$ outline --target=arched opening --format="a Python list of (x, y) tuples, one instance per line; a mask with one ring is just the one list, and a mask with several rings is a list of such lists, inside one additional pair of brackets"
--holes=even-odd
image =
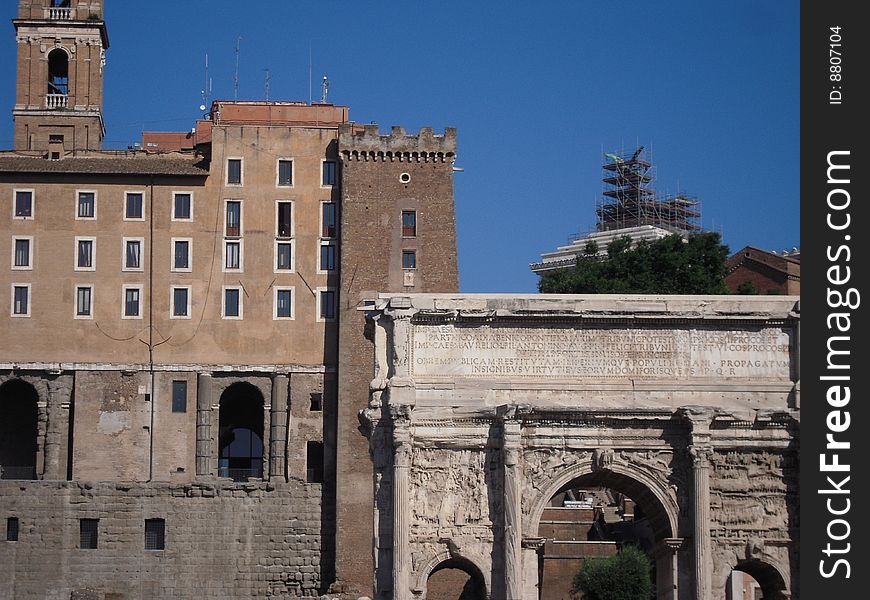
[(650, 559), (652, 585), (658, 599), (673, 598), (672, 571), (669, 567), (671, 557), (659, 553), (665, 539), (673, 536), (671, 522), (668, 512), (659, 499), (646, 485), (626, 475), (604, 469), (578, 476), (561, 487), (551, 498), (542, 512), (538, 527), (538, 537), (545, 540), (539, 551), (539, 600), (562, 600), (575, 597), (573, 593), (574, 578), (588, 560), (616, 556), (625, 545), (632, 545), (641, 549)]
[(253, 385), (246, 383), (235, 383), (228, 387), (220, 397), (219, 434), (219, 477), (230, 477), (235, 481), (246, 481), (249, 477), (262, 478), (263, 472), (264, 400), (260, 391)]
[(778, 570), (769, 564), (757, 559), (753, 559), (739, 562), (729, 576), (726, 589), (726, 600), (784, 600), (788, 597), (785, 594), (786, 588), (784, 580)]
[(432, 571), (428, 577), (427, 586), (426, 600), (486, 600), (486, 587), (484, 577), (474, 564), (467, 560), (459, 558), (453, 558), (439, 563)]
[(0, 479), (36, 479), (36, 472), (38, 445), (38, 394), (32, 385), (18, 379), (6, 382), (0, 388)]
[(68, 95), (69, 91), (69, 57), (64, 49), (56, 48), (49, 53), (48, 58), (48, 94), (53, 95)]
[(70, 6), (70, 0), (51, 0), (51, 7), (56, 8), (69, 8)]

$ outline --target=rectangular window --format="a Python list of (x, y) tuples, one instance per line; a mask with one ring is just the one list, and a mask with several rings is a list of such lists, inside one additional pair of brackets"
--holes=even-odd
[(402, 269), (416, 269), (416, 254), (414, 250), (402, 250)]
[(225, 244), (225, 270), (240, 270), (242, 265), (241, 258), (241, 241), (227, 241)]
[(229, 200), (226, 203), (225, 235), (231, 237), (237, 237), (241, 235), (241, 201)]
[(275, 312), (274, 317), (277, 319), (293, 319), (292, 300), (292, 289), (280, 289), (276, 288), (275, 293)]
[(288, 159), (278, 159), (278, 177), (277, 186), (293, 186), (293, 161)]
[(80, 519), (80, 538), (79, 549), (98, 549), (98, 541), (99, 519)]
[(32, 268), (31, 255), (31, 238), (14, 238), (13, 255), (13, 269), (28, 269)]
[(307, 444), (306, 460), (307, 458), (307, 481), (311, 483), (323, 483), (323, 442), (309, 441)]
[(335, 318), (336, 302), (335, 290), (319, 290), (319, 311), (318, 320), (331, 320)]
[(321, 412), (323, 409), (323, 394), (319, 392), (311, 392), (310, 395), (310, 401), (309, 410), (312, 412)]
[(143, 240), (139, 239), (128, 239), (124, 238), (124, 270), (142, 271), (142, 248)]
[(293, 263), (292, 242), (276, 242), (276, 265), (275, 267), (276, 271), (293, 270)]
[(322, 162), (322, 186), (331, 186), (335, 185), (336, 179), (336, 170), (337, 166), (335, 161), (326, 160)]
[(335, 244), (331, 243), (322, 243), (320, 247), (320, 271), (331, 271), (335, 270), (335, 263), (336, 259), (335, 252)]
[(189, 287), (174, 287), (172, 290), (172, 316), (175, 318), (185, 318), (189, 317)]
[(242, 185), (242, 159), (231, 159), (233, 158), (227, 160), (227, 184), (232, 185)]
[(292, 202), (277, 202), (277, 236), (283, 238), (292, 237)]
[(77, 214), (77, 218), (82, 219), (91, 219), (95, 218), (96, 206), (96, 196), (95, 192), (78, 192)]
[(322, 225), (321, 232), (321, 236), (325, 238), (332, 238), (336, 237), (337, 231), (337, 225), (336, 204), (332, 202), (325, 202), (321, 204), (322, 210), (321, 221)]
[(6, 541), (11, 542), (17, 542), (19, 537), (19, 521), (17, 517), (7, 517), (6, 537)]
[(143, 194), (136, 192), (128, 192), (125, 197), (125, 219), (130, 220), (143, 220)]
[(137, 287), (128, 287), (124, 289), (124, 311), (123, 316), (127, 318), (139, 318), (141, 315), (141, 289)]
[(186, 240), (174, 239), (172, 249), (173, 254), (172, 258), (173, 270), (178, 271), (188, 271), (191, 269), (190, 264), (190, 240)]
[(95, 265), (94, 262), (94, 251), (95, 239), (86, 239), (76, 238), (76, 268), (79, 270), (93, 270)]
[(172, 382), (172, 413), (187, 413), (187, 381), (181, 380), (176, 380)]
[(223, 307), (223, 314), (224, 318), (238, 319), (242, 318), (241, 290), (237, 288), (224, 288)]
[(188, 193), (174, 193), (174, 209), (173, 216), (174, 220), (192, 220), (192, 194)]
[(407, 210), (402, 212), (402, 237), (416, 237), (417, 233), (416, 215), (416, 211)]
[(13, 285), (13, 292), (12, 315), (24, 317), (30, 316), (30, 302), (29, 304), (30, 287), (29, 283), (24, 285)]
[(144, 550), (165, 550), (165, 519), (145, 519), (145, 529)]
[(92, 316), (92, 302), (93, 288), (90, 286), (77, 286), (76, 291), (76, 317), (83, 318)]
[(14, 216), (17, 218), (33, 218), (33, 191), (25, 190), (15, 190), (15, 201)]

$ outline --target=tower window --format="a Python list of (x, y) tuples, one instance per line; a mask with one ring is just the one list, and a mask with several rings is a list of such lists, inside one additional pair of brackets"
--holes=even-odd
[(187, 412), (187, 381), (181, 380), (174, 380), (172, 383), (172, 413), (183, 413)]
[(165, 519), (145, 519), (145, 550), (165, 550)]
[(17, 517), (7, 517), (7, 524), (6, 541), (13, 542), (18, 541), (19, 533), (19, 521)]
[(68, 76), (69, 64), (69, 58), (65, 50), (58, 48), (49, 53), (48, 59), (49, 75), (47, 93), (57, 95), (68, 95), (69, 91), (69, 80)]
[(410, 210), (402, 211), (402, 237), (416, 237), (417, 231), (416, 211)]
[(80, 519), (80, 549), (98, 549), (98, 537), (99, 519)]
[(232, 185), (242, 185), (242, 159), (228, 159), (227, 164), (227, 184)]
[(306, 480), (311, 483), (323, 483), (323, 443), (316, 441), (308, 441), (306, 449), (307, 467)]
[(403, 250), (402, 255), (402, 269), (416, 269), (416, 254), (414, 250)]

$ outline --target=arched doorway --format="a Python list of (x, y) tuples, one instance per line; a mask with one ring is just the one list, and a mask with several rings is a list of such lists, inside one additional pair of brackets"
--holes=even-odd
[(38, 447), (38, 394), (32, 385), (21, 380), (16, 379), (5, 382), (0, 388), (0, 479), (36, 479), (36, 471)]
[(442, 562), (433, 569), (428, 578), (426, 600), (486, 600), (486, 587), (484, 577), (474, 564), (467, 560), (459, 558), (453, 558)]
[(666, 539), (673, 537), (675, 519), (659, 497), (649, 486), (628, 474), (604, 468), (578, 475), (557, 489), (543, 508), (538, 523), (537, 536), (544, 541), (538, 552), (539, 600), (566, 600), (577, 597), (573, 594), (574, 578), (588, 560), (616, 556), (624, 546), (631, 545), (640, 549), (649, 557), (652, 585), (659, 600), (671, 600), (674, 596), (673, 556), (668, 552), (662, 552)]
[(259, 389), (248, 383), (241, 382), (230, 385), (220, 397), (219, 434), (219, 477), (230, 477), (236, 481), (246, 481), (249, 477), (262, 478), (263, 470), (264, 399)]
[(786, 586), (782, 576), (776, 568), (766, 562), (756, 559), (750, 559), (738, 563), (732, 571), (728, 579), (726, 590), (726, 600), (785, 600), (787, 597), (785, 593)]

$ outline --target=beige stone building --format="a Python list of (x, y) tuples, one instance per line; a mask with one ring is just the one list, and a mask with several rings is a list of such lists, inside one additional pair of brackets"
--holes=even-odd
[(145, 133), (141, 150), (103, 151), (102, 86), (108, 40), (101, 0), (21, 0), (15, 25), (19, 51), (14, 150), (0, 152), (0, 242), (10, 261), (0, 272), (0, 513), (9, 542), (0, 542), (0, 576), (7, 581), (0, 598), (316, 597), (332, 586), (354, 597), (372, 590), (372, 555), (348, 550), (336, 564), (336, 495), (341, 499), (341, 548), (369, 547), (373, 529), (359, 518), (359, 506), (371, 512), (371, 470), (355, 412), (366, 406), (372, 351), (356, 306), (380, 290), (456, 291), (458, 285), (453, 198), (454, 131), (380, 134), (376, 125), (354, 126), (347, 107), (295, 102), (216, 102), (190, 133)]

